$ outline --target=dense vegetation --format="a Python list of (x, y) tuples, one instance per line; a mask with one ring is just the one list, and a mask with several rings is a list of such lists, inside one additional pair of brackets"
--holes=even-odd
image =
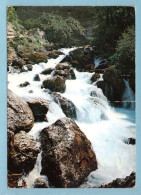
[(108, 58), (111, 63), (115, 64), (117, 69), (120, 70), (121, 73), (134, 72), (135, 64), (135, 52), (134, 54), (135, 48), (135, 12), (133, 7), (93, 7), (92, 10), (93, 20), (95, 20), (95, 24), (93, 28), (93, 33), (92, 44), (95, 48), (96, 53), (98, 57), (104, 58)]

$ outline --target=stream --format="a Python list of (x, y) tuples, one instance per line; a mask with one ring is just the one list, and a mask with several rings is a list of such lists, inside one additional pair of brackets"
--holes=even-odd
[[(102, 90), (96, 86), (96, 82), (92, 84), (90, 80), (93, 73), (85, 72), (80, 72), (74, 69), (76, 80), (66, 80), (66, 89), (62, 96), (72, 101), (76, 107), (77, 117), (75, 121), (80, 128), (85, 134), (90, 141), (97, 157), (98, 165), (98, 169), (90, 173), (85, 182), (80, 186), (85, 187), (99, 186), (102, 184), (106, 184), (117, 178), (123, 178), (131, 174), (132, 171), (136, 171), (136, 145), (125, 144), (125, 140), (136, 137), (135, 120), (135, 106), (133, 106), (135, 98), (129, 86), (128, 81), (124, 81), (126, 85), (125, 93), (123, 99), (125, 103), (122, 108), (117, 108), (111, 107), (107, 99), (103, 94)], [(38, 141), (38, 136), (41, 130), (55, 122), (56, 120), (65, 116), (65, 115), (59, 105), (54, 102), (52, 98), (46, 90), (41, 88), (42, 83), (45, 78), (53, 75), (45, 75), (39, 74), (45, 69), (49, 67), (55, 67), (71, 51), (76, 48), (66, 49), (65, 48), (59, 50), (65, 54), (55, 59), (49, 59), (47, 63), (41, 63), (33, 65), (33, 70), (31, 71), (20, 73), (9, 73), (8, 78), (8, 88), (23, 99), (32, 98), (42, 98), (49, 102), (49, 110), (47, 114), (48, 122), (35, 122), (33, 127), (28, 134), (35, 136), (33, 137)], [(25, 179), (28, 188), (32, 188), (36, 178), (40, 177), (41, 165), (41, 152), (38, 156), (36, 164), (33, 170), (28, 175), (23, 177)], [(26, 87), (20, 88), (19, 84), (27, 81), (31, 84)], [(33, 78), (38, 73), (40, 77), (40, 81), (33, 81)], [(129, 100), (131, 105), (126, 105), (126, 100)], [(99, 79), (102, 80), (102, 73)], [(41, 176), (46, 179), (46, 176)], [(28, 93), (32, 90), (32, 93)]]

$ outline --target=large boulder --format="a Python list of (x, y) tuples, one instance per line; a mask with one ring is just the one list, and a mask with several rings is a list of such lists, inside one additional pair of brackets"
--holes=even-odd
[(110, 101), (114, 103), (115, 102), (121, 102), (122, 100), (125, 89), (125, 85), (123, 79), (120, 75), (117, 70), (113, 69), (106, 69), (104, 72), (103, 77), (103, 81), (99, 81), (97, 82), (97, 86), (101, 88), (104, 94), (108, 99)]
[(34, 119), (36, 121), (47, 121), (46, 115), (48, 111), (48, 105), (46, 101), (42, 99), (34, 99), (32, 100), (28, 100), (27, 102), (29, 106), (33, 113)]
[(76, 68), (81, 71), (90, 71), (94, 70), (94, 51), (90, 48), (92, 47), (80, 47), (82, 48), (77, 48), (77, 49), (71, 52), (70, 53), (70, 58), (72, 66)]
[(70, 118), (76, 119), (76, 108), (74, 104), (69, 100), (66, 98), (62, 96), (58, 93), (54, 92), (55, 93), (52, 93), (53, 98), (56, 103), (60, 105), (65, 115)]
[(8, 129), (14, 132), (15, 133), (19, 132), (21, 130), (27, 131), (27, 132), (32, 128), (34, 124), (34, 120), (32, 112), (27, 103), (22, 100), (21, 98), (16, 95), (10, 90), (8, 90), (8, 97), (7, 95), (8, 100), (7, 104), (8, 116)]
[(30, 135), (28, 135), (25, 131), (21, 131), (15, 135), (13, 139), (10, 144), (11, 144), (11, 150), (9, 151), (8, 158), (8, 170), (9, 170), (16, 173), (23, 173), (23, 172), (27, 173), (33, 169), (36, 162), (37, 156), (40, 151), (40, 144), (34, 140), (34, 138)]
[(47, 88), (53, 92), (64, 92), (66, 88), (65, 81), (66, 80), (62, 77), (58, 76), (53, 76), (55, 77), (49, 77), (44, 80), (42, 84), (41, 88)]
[(42, 166), (42, 170), (41, 173), (47, 175), (51, 183), (56, 187), (61, 187), (68, 188), (77, 187), (82, 184), (91, 171), (97, 170), (97, 163), (96, 156), (93, 150), (90, 142), (74, 121), (72, 119), (64, 117), (64, 118), (57, 120), (55, 123), (48, 127), (43, 129), (40, 134), (41, 145), (42, 149), (42, 158), (41, 162)]

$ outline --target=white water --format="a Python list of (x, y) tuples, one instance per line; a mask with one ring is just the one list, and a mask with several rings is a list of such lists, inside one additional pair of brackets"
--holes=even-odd
[(131, 109), (135, 109), (135, 97), (134, 93), (130, 87), (129, 85), (129, 81), (124, 79), (123, 79), (125, 84), (125, 88), (126, 86), (125, 91), (123, 96), (123, 100), (124, 102), (123, 103), (124, 107), (128, 107), (126, 108), (130, 107)]
[[(133, 110), (123, 108), (119, 109), (115, 109), (111, 107), (108, 103), (107, 98), (103, 94), (101, 89), (91, 84), (90, 80), (92, 73), (83, 72), (79, 72), (75, 70), (77, 80), (66, 80), (66, 90), (63, 96), (71, 100), (75, 105), (77, 109), (77, 117), (76, 122), (80, 128), (86, 135), (91, 142), (97, 158), (98, 164), (98, 169), (95, 171), (90, 173), (86, 182), (81, 186), (98, 186), (102, 184), (110, 182), (114, 179), (118, 178), (125, 177), (135, 170), (135, 145), (127, 145), (122, 141), (130, 137), (135, 137), (135, 111)], [(38, 97), (46, 99), (49, 103), (49, 111), (47, 117), (49, 122), (36, 123), (29, 133), (35, 137), (38, 141), (38, 135), (41, 130), (45, 127), (51, 124), (60, 118), (65, 116), (61, 109), (52, 99), (48, 93), (41, 89), (41, 83), (47, 77), (39, 73), (43, 70), (48, 67), (54, 67), (63, 57), (69, 53), (70, 49), (62, 49), (65, 55), (49, 61), (48, 63), (41, 63), (38, 65), (34, 65), (33, 71), (25, 73), (17, 74), (8, 74), (9, 87), (11, 90), (23, 98), (34, 98)], [(24, 178), (26, 180), (28, 189), (32, 186), (36, 178), (40, 176), (41, 165), (40, 163), (41, 159), (39, 154), (37, 162), (33, 170), (28, 176)], [(18, 85), (25, 81), (29, 81), (31, 85), (23, 88), (19, 88)], [(38, 73), (39, 75), (40, 75), (41, 81), (39, 82), (33, 80), (34, 75)], [(90, 96), (91, 91), (94, 91), (95, 96)], [(28, 93), (29, 90), (33, 90), (33, 93)]]

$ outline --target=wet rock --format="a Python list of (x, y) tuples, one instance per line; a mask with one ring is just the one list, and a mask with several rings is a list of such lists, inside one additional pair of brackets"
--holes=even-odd
[(27, 102), (29, 106), (33, 113), (34, 119), (36, 121), (47, 121), (46, 115), (48, 111), (48, 105), (46, 101), (42, 99), (35, 99), (33, 100), (28, 100)]
[(28, 71), (32, 71), (33, 67), (32, 64), (27, 64), (26, 66), (28, 70)]
[(135, 185), (136, 181), (135, 183), (136, 177), (135, 172), (132, 172), (130, 175), (125, 178), (119, 179), (121, 178), (116, 178), (118, 179), (114, 180), (110, 183), (105, 185), (102, 185), (98, 188), (128, 188), (135, 187)]
[[(91, 71), (91, 69), (94, 69), (94, 54), (93, 50), (89, 47), (81, 47), (83, 48), (79, 48), (71, 52), (70, 53), (70, 57), (72, 66), (76, 68), (81, 71)], [(93, 63), (93, 67), (92, 65)]]
[(27, 81), (25, 81), (25, 82), (20, 84), (19, 87), (25, 87), (31, 84)]
[(91, 143), (73, 120), (65, 117), (56, 121), (55, 123), (48, 127), (43, 129), (40, 134), (41, 145), (42, 149), (42, 169), (41, 173), (47, 175), (50, 181), (55, 187), (59, 187), (70, 188), (77, 187), (84, 182), (85, 179), (91, 171), (97, 170), (97, 162), (95, 154), (92, 149)]
[(93, 82), (95, 82), (100, 78), (100, 74), (96, 73), (94, 74), (93, 74), (90, 80)]
[(48, 53), (48, 58), (50, 58), (57, 59), (55, 58), (59, 57), (59, 55), (65, 55), (61, 52), (56, 50), (53, 50)]
[(54, 71), (54, 75), (57, 75), (63, 77), (65, 79), (73, 80), (76, 79), (75, 73), (74, 73), (73, 69), (66, 69), (62, 70), (56, 70)]
[(95, 73), (103, 74), (104, 73), (104, 69), (95, 69), (95, 71), (94, 69)]
[(40, 73), (44, 75), (50, 74), (53, 70), (54, 72), (55, 68), (48, 68), (44, 70)]
[(23, 64), (21, 61), (22, 60), (16, 59), (14, 61), (13, 59), (11, 66), (15, 67), (16, 68), (22, 68)]
[(97, 86), (101, 88), (104, 94), (108, 99), (110, 101), (114, 103), (115, 102), (121, 102), (123, 98), (123, 95), (125, 90), (125, 86), (124, 82), (122, 78), (118, 72), (117, 70), (111, 69), (106, 69), (103, 75), (103, 81), (99, 81), (97, 82)]
[(130, 138), (122, 140), (125, 142), (123, 143), (134, 145), (136, 144), (136, 139), (134, 138)]
[(21, 72), (28, 72), (28, 68), (25, 66), (23, 66), (21, 70)]
[(57, 104), (59, 104), (63, 111), (66, 116), (70, 118), (76, 119), (76, 108), (74, 104), (69, 100), (67, 98), (63, 97), (58, 93), (54, 92), (53, 94), (52, 92), (52, 96), (54, 100)]
[(65, 90), (66, 89), (65, 80), (63, 77), (57, 76), (53, 76), (55, 77), (49, 77), (43, 81), (41, 88), (47, 88), (53, 92), (62, 92), (62, 94)]
[(70, 69), (71, 67), (69, 63), (65, 62), (66, 63), (60, 63), (56, 65), (55, 69), (57, 70), (61, 70)]
[(36, 74), (33, 79), (35, 81), (40, 81), (40, 79), (39, 74)]
[(76, 78), (73, 68), (72, 70), (72, 67), (69, 71), (69, 78), (67, 79), (73, 80), (77, 79)]
[(8, 178), (7, 176), (8, 180), (8, 187), (11, 188), (26, 188), (27, 186), (25, 181), (23, 178), (22, 185), (19, 185), (18, 183), (19, 179), (23, 176), (22, 175), (21, 173), (13, 173), (9, 171), (8, 172)]
[(105, 59), (101, 61), (100, 60), (99, 65), (94, 69), (103, 69), (108, 68), (108, 61)]
[(135, 93), (135, 79), (136, 78), (132, 77), (130, 78), (129, 79), (129, 84), (134, 93)]
[(40, 151), (40, 147), (38, 142), (36, 142), (32, 136), (28, 134), (24, 131), (20, 131), (19, 133), (15, 134), (15, 135), (12, 142), (11, 143), (11, 150), (9, 151), (8, 160), (8, 170), (12, 171), (10, 172), (20, 173), (24, 172), (27, 173), (33, 169), (36, 162), (37, 156)]
[(8, 128), (9, 130), (14, 132), (15, 133), (21, 130), (27, 131), (27, 132), (32, 128), (34, 124), (34, 120), (32, 112), (27, 103), (22, 100), (21, 98), (16, 95), (10, 90), (8, 90), (8, 98), (7, 102), (8, 116)]
[(33, 90), (29, 90), (29, 93), (33, 93)]
[(42, 178), (38, 178), (35, 180), (34, 187), (35, 188), (49, 188), (48, 180), (47, 182), (44, 178), (40, 177)]

